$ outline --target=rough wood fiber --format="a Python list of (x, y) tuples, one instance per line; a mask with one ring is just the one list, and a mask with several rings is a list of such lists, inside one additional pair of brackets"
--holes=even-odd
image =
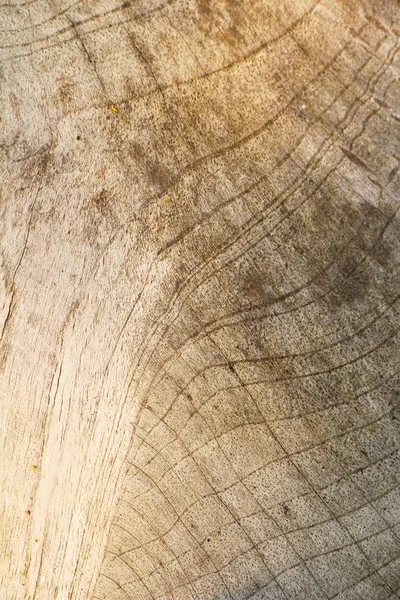
[(2, 600), (392, 600), (400, 597), (399, 390), (400, 125), (399, 12), (396, 0), (85, 0), (4, 0), (0, 7), (1, 112), (0, 285), (1, 534), (0, 593)]

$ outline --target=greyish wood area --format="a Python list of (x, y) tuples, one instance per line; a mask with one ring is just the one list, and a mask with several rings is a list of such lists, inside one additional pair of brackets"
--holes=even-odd
[(394, 0), (4, 0), (0, 6), (0, 247), (0, 599), (7, 600), (392, 600), (400, 597), (400, 369), (399, 316), (400, 260), (400, 9)]

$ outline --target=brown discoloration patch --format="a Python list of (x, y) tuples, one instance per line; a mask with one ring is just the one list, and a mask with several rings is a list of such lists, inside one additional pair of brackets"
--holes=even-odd
[(109, 204), (110, 197), (108, 192), (104, 189), (92, 199), (95, 205), (99, 208), (100, 212), (107, 212)]
[(63, 77), (58, 80), (58, 86), (60, 99), (62, 104), (66, 105), (67, 110), (74, 101), (74, 97), (76, 93), (76, 85), (74, 81), (70, 78), (66, 77)]
[[(103, 188), (93, 196), (83, 202), (81, 211), (83, 222), (83, 228), (79, 236), (83, 236), (84, 239), (94, 244), (101, 244), (104, 235), (109, 235), (114, 229), (117, 223), (117, 219), (113, 202), (112, 194), (107, 190)], [(70, 229), (66, 234), (71, 235)]]
[(126, 156), (127, 162), (133, 165), (133, 169), (137, 169), (154, 191), (155, 193), (160, 194), (169, 189), (172, 184), (175, 180), (174, 174), (160, 161), (153, 157), (150, 157), (148, 152), (146, 149), (136, 142), (131, 141), (128, 146), (128, 153)]
[(236, 5), (226, 1), (204, 0), (196, 0), (196, 4), (200, 17), (198, 23), (199, 27), (204, 29), (207, 33), (207, 35), (211, 36), (215, 39), (223, 46), (229, 47), (231, 51), (239, 48), (243, 40), (241, 28), (241, 19), (246, 18), (241, 12), (242, 9), (239, 3)]
[[(376, 277), (369, 262), (372, 259), (386, 260), (390, 260), (390, 250), (382, 237), (388, 223), (388, 217), (366, 202), (353, 203), (345, 197), (342, 190), (330, 184), (318, 195), (309, 201), (306, 221), (297, 232), (292, 228), (294, 242), (302, 257), (308, 260), (310, 276), (315, 286), (320, 287), (325, 302), (335, 310), (346, 304), (367, 298)], [(317, 253), (314, 247), (314, 241), (318, 249)]]

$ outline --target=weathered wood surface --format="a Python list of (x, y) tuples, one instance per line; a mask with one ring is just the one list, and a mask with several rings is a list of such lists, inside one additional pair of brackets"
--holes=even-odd
[(303, 600), (381, 600), (400, 598), (399, 389), (400, 125), (399, 12), (396, 0), (131, 0), (24, 0), (4, 0), (0, 7), (1, 113), (1, 252), (0, 283), (1, 537), (0, 596), (2, 600)]

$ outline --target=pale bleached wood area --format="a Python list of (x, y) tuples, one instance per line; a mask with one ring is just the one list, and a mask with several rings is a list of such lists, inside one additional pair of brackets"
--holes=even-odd
[(394, 600), (400, 597), (400, 378), (399, 307), (400, 285), (400, 7), (394, 0), (0, 0), (0, 600)]

